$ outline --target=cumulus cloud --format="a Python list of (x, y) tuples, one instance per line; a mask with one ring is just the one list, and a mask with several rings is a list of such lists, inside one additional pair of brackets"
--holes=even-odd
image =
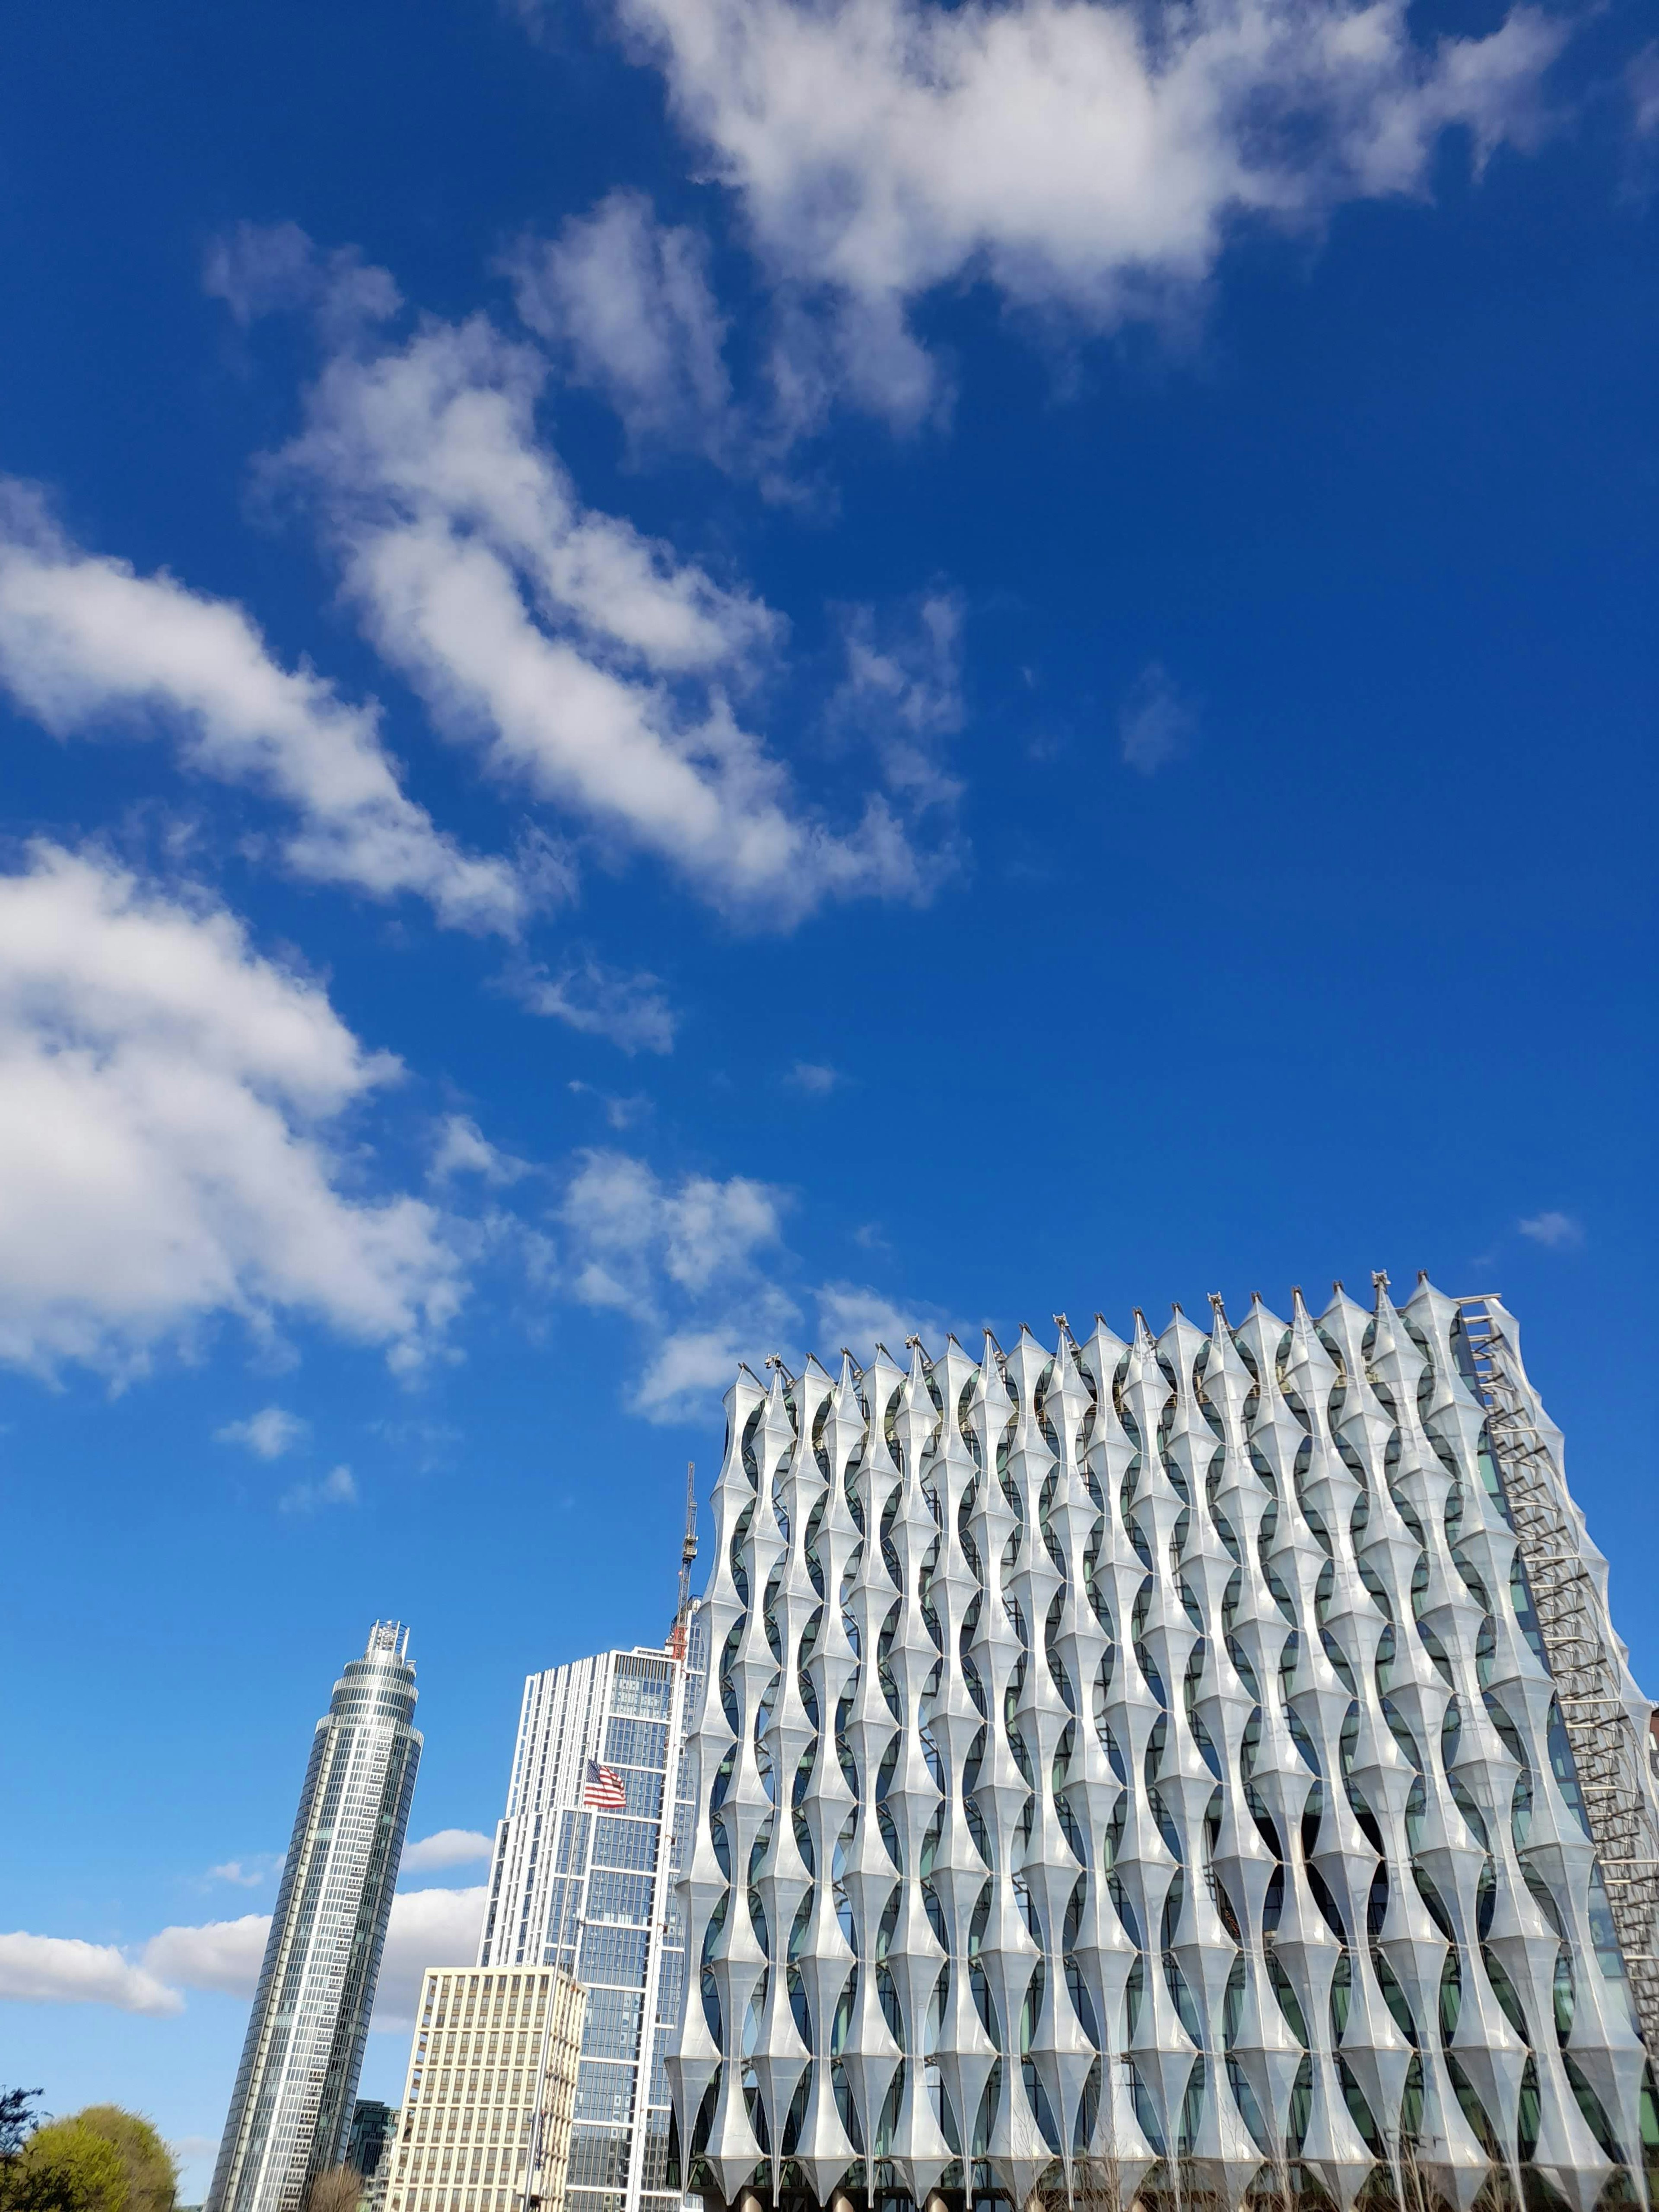
[[(475, 1960), (487, 1892), (483, 1886), (459, 1889), (433, 1889), (399, 1893), (393, 1899), (377, 1991), (374, 2026), (378, 2029), (405, 2028), (411, 2023), (422, 1972), (427, 1966), (470, 1964)], [(143, 1948), (141, 1967), (130, 1966), (118, 1951), (107, 1954), (166, 2002), (154, 2008), (130, 2004), (125, 2008), (179, 2011), (183, 2002), (171, 1984), (250, 2000), (255, 1990), (270, 1926), (269, 1915), (248, 1915), (234, 1920), (163, 1929)], [(0, 1937), (0, 1962), (7, 1943), (43, 1943), (52, 1939)], [(60, 1948), (94, 1951), (98, 1947), (66, 1944)], [(0, 1994), (12, 1993), (0, 1982)]]
[(350, 1467), (341, 1463), (316, 1482), (305, 1482), (294, 1486), (278, 1499), (279, 1510), (290, 1514), (311, 1514), (328, 1506), (356, 1504), (358, 1501), (357, 1487)]
[(552, 240), (523, 240), (507, 259), (520, 316), (553, 347), (570, 381), (599, 392), (615, 409), (635, 449), (663, 443), (698, 450), (717, 462), (730, 462), (738, 440), (738, 425), (723, 351), (727, 328), (709, 283), (708, 241), (696, 230), (659, 223), (650, 201), (640, 192), (617, 190), (585, 216), (571, 216)]
[(930, 288), (982, 273), (1018, 307), (1066, 309), (1099, 325), (1165, 308), (1170, 295), (1206, 278), (1239, 217), (1308, 227), (1347, 200), (1425, 190), (1437, 141), (1451, 127), (1467, 130), (1478, 162), (1504, 142), (1529, 147), (1541, 131), (1540, 82), (1568, 34), (1563, 23), (1522, 4), (1486, 37), (1417, 39), (1406, 0), (1201, 0), (1193, 7), (1135, 7), (1127, 0), (1028, 0), (954, 6), (924, 0), (618, 0), (621, 18), (658, 56), (679, 119), (738, 197), (756, 248), (777, 280), (817, 291), (838, 321), (842, 377), (858, 398), (911, 422), (938, 402), (938, 377), (909, 329), (908, 307)]
[(489, 1858), (493, 1850), (492, 1838), (480, 1832), (449, 1827), (407, 1844), (402, 1856), (401, 1871), (404, 1874), (437, 1869), (456, 1865), (471, 1863)]
[(240, 1445), (263, 1460), (273, 1461), (283, 1455), (308, 1434), (308, 1425), (301, 1419), (276, 1406), (269, 1406), (242, 1420), (231, 1422), (215, 1432), (215, 1441)]
[(307, 668), (285, 669), (271, 655), (257, 626), (238, 605), (193, 592), (163, 572), (143, 577), (125, 561), (82, 551), (55, 525), (38, 492), (0, 481), (0, 682), (25, 711), (58, 736), (168, 731), (188, 769), (222, 782), (248, 786), (277, 799), (300, 819), (282, 848), (289, 866), (305, 878), (349, 885), (380, 900), (409, 892), (428, 899), (441, 921), (455, 927), (515, 933), (537, 894), (505, 860), (468, 856), (405, 794), (380, 735), (378, 709), (343, 701), (331, 684)]
[(331, 356), (308, 398), (307, 428), (270, 466), (289, 483), (307, 487), (342, 569), (344, 588), (377, 649), (418, 688), (441, 728), (481, 750), (492, 772), (575, 817), (596, 836), (659, 858), (716, 908), (751, 921), (787, 925), (833, 897), (925, 898), (939, 869), (911, 839), (903, 792), (869, 795), (855, 824), (838, 829), (801, 797), (787, 767), (740, 719), (736, 703), (769, 670), (782, 637), (781, 622), (740, 585), (723, 582), (620, 519), (585, 507), (560, 459), (538, 436), (534, 411), (549, 367), (544, 356), (477, 318), (456, 326), (428, 320), (406, 343), (361, 341)]
[(145, 1971), (163, 1981), (250, 1999), (255, 1990), (270, 1926), (270, 1915), (250, 1914), (232, 1920), (165, 1928), (148, 1942), (142, 1953)]
[(1560, 1250), (1574, 1249), (1583, 1243), (1584, 1234), (1582, 1225), (1575, 1218), (1563, 1212), (1550, 1210), (1517, 1221), (1519, 1233), (1547, 1249)]
[(33, 2002), (106, 2003), (125, 2011), (153, 2016), (169, 2016), (183, 2010), (183, 2000), (146, 1966), (136, 1966), (116, 1947), (16, 1931), (0, 1935), (0, 1998)]
[(799, 1316), (794, 1303), (762, 1264), (773, 1253), (781, 1261), (781, 1237), (787, 1194), (750, 1178), (690, 1176), (668, 1184), (643, 1160), (611, 1150), (581, 1154), (560, 1209), (566, 1240), (566, 1287), (582, 1304), (628, 1315), (649, 1334), (647, 1364), (635, 1395), (636, 1408), (653, 1419), (675, 1419), (708, 1389), (724, 1387), (739, 1358), (783, 1340)]
[(0, 877), (0, 1359), (44, 1370), (67, 1358), (129, 1370), (162, 1340), (216, 1312), (232, 1312), (260, 1327), (282, 1313), (309, 1316), (352, 1340), (392, 1346), (401, 1361), (453, 1315), (460, 1291), (459, 1264), (432, 1208), (406, 1194), (372, 1200), (347, 1187), (362, 1169), (337, 1142), (343, 1115), (399, 1073), (396, 1060), (363, 1049), (316, 985), (254, 952), (239, 921), (203, 896), (148, 887), (107, 860), (40, 844), (22, 872)]
[(1185, 699), (1160, 662), (1151, 662), (1141, 672), (1126, 695), (1119, 711), (1118, 726), (1121, 755), (1127, 764), (1149, 777), (1188, 751), (1198, 729), (1195, 708)]
[(579, 1032), (603, 1036), (630, 1055), (641, 1050), (665, 1054), (672, 1050), (678, 1018), (655, 975), (647, 972), (623, 973), (588, 957), (568, 962), (556, 975), (542, 968), (527, 969), (511, 980), (510, 988), (532, 1012), (563, 1021)]
[(399, 1893), (393, 1899), (372, 2025), (378, 2031), (407, 2030), (413, 2024), (423, 1972), (429, 1966), (468, 1966), (475, 1963), (488, 1894), (486, 1885), (459, 1889), (435, 1888)]

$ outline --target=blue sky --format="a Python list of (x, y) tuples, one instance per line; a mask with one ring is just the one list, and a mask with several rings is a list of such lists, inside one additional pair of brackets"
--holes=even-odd
[(0, 703), (9, 772), (0, 865), (0, 1377), (8, 1560), (0, 2078), (150, 2110), (205, 2184), (312, 1722), (376, 1614), (411, 1622), (427, 1747), (368, 2093), (397, 2093), (408, 1974), (466, 1936), (526, 1670), (665, 1630), (687, 1458), (712, 1475), (735, 1360), (1130, 1309), (1413, 1276), (1507, 1296), (1570, 1457), (1640, 1677), (1656, 1680), (1651, 1424), (1632, 1416), (1650, 1267), (1659, 55), (1636, 8), (1203, 0), (1190, 11), (1047, 0), (666, 0), (100, 9), (66, 0), (12, 25), (0, 205)]

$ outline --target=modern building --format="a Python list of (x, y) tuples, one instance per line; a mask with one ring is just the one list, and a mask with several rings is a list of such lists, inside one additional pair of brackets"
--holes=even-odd
[(228, 2116), (207, 2203), (207, 2212), (302, 2212), (313, 2179), (343, 2161), (422, 1745), (412, 1722), (416, 1694), (404, 1626), (377, 1621), (362, 1658), (348, 1662), (315, 1733)]
[(384, 2212), (392, 2160), (391, 2154), (398, 2136), (399, 2110), (380, 2100), (358, 2099), (355, 2106), (348, 2138), (345, 2162), (362, 2178), (362, 2189), (359, 2202), (360, 2212)]
[(574, 1972), (589, 1993), (570, 2150), (566, 2212), (679, 2212), (680, 2191), (668, 2181), (670, 2106), (662, 2045), (679, 2018), (685, 1953), (674, 1888), (686, 1683), (701, 1681), (702, 1630), (694, 1613), (684, 1660), (670, 1647), (611, 1651), (531, 1676), (526, 1683), (505, 1816), (498, 1827), (478, 1961), (480, 1968), (558, 1965)]
[(1338, 1292), (1316, 1320), (1297, 1293), (1288, 1322), (1255, 1300), (1241, 1324), (1173, 1322), (1037, 1341), (872, 1362), (735, 1382), (703, 1611), (710, 1665), (688, 1722), (693, 1824), (678, 1893), (698, 1976), (668, 2063), (686, 2181), (716, 2203), (1048, 2202), (1355, 2204), (1431, 2210), (1644, 2201), (1644, 2033), (1654, 2039), (1655, 1796), (1645, 1749), (1650, 1717), (1606, 1612), (1606, 1569), (1564, 1486), (1560, 1444), (1521, 1368), (1515, 1324), (1497, 1300), (1452, 1300), (1427, 1284), (1396, 1309), (1380, 1276), (1370, 1310)]
[(434, 1968), (425, 1973), (395, 2145), (388, 2144), (387, 2212), (560, 2212), (564, 2202), (572, 2116), (585, 2005), (585, 1993), (567, 1972), (537, 1966), (494, 1969)]
[(378, 2166), (383, 2148), (389, 2136), (394, 2135), (397, 2109), (379, 2100), (356, 2099), (348, 2132), (345, 2162), (363, 2176), (371, 2175)]

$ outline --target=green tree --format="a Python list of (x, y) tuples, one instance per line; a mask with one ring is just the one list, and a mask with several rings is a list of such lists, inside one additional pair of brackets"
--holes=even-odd
[(51, 2122), (35, 2130), (15, 2159), (8, 2161), (0, 2178), (0, 2198), (4, 2212), (127, 2212), (128, 2178), (118, 2150), (106, 2137), (76, 2119)]
[(21, 2088), (0, 2089), (0, 2168), (9, 2165), (19, 2154), (25, 2142), (39, 2123), (33, 2109), (43, 2093), (40, 2088), (27, 2089)]
[(173, 2212), (177, 2177), (176, 2161), (150, 2121), (113, 2105), (88, 2106), (74, 2117), (75, 2122), (109, 2142), (120, 2158), (127, 2183), (125, 2212)]

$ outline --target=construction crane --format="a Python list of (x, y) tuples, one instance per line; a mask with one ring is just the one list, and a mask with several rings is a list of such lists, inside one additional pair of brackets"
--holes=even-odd
[(690, 1572), (698, 1551), (695, 1484), (695, 1462), (687, 1462), (685, 1519), (679, 1578), (678, 1610), (669, 1644), (671, 1656), (683, 1663), (686, 1656), (690, 1604)]

